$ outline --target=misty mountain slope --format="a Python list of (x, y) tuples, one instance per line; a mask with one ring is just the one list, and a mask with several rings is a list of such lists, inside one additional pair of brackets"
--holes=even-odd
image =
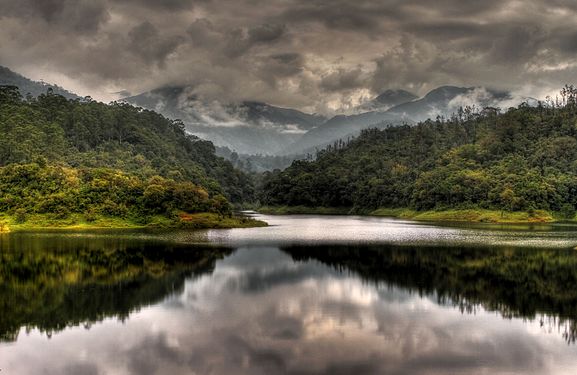
[(423, 98), (410, 102), (401, 104), (391, 108), (386, 112), (416, 122), (437, 118), (437, 115), (447, 117), (454, 113), (461, 107), (472, 105), (479, 107), (493, 106), (498, 107), (500, 103), (511, 98), (510, 94), (483, 88), (469, 87), (442, 86), (427, 93)]
[[(318, 127), (309, 131), (293, 144), (283, 150), (284, 154), (303, 153), (314, 153), (316, 149), (321, 149), (339, 139), (344, 139), (358, 135), (361, 130), (371, 127), (383, 128), (395, 124), (403, 123), (403, 119), (399, 115), (386, 113), (387, 110), (401, 104), (408, 103), (419, 98), (415, 95), (405, 90), (386, 90), (372, 100), (358, 107), (359, 113), (351, 115), (338, 115), (330, 119)], [(413, 121), (407, 118), (404, 122), (410, 123)]]
[(359, 134), (361, 130), (374, 127), (379, 128), (384, 128), (396, 124), (408, 122), (397, 115), (384, 112), (369, 112), (360, 114), (347, 116), (345, 115), (339, 115), (332, 118), (320, 126), (311, 130), (298, 139), (295, 143), (285, 148), (283, 152), (287, 154), (314, 152), (315, 148), (319, 149), (337, 140), (355, 136)]
[(188, 132), (214, 142), (216, 146), (227, 147), (241, 153), (252, 154), (276, 154), (280, 150), (292, 143), (307, 131), (323, 123), (326, 119), (322, 116), (306, 114), (297, 110), (277, 107), (264, 103), (252, 101), (246, 101), (239, 103), (222, 103), (218, 101), (206, 101), (201, 99), (188, 87), (165, 87), (135, 96), (129, 97), (122, 100), (132, 104), (157, 111), (170, 118), (180, 119), (184, 122)]
[(259, 154), (270, 155), (275, 155), (285, 148), (299, 139), (302, 134), (288, 133), (283, 133), (271, 128), (250, 126), (243, 125), (227, 127), (217, 127), (209, 125), (187, 125), (186, 128), (188, 132), (201, 138), (209, 140), (217, 146), (229, 148), (239, 153), (253, 155)]
[(80, 97), (58, 86), (40, 82), (33, 81), (5, 67), (0, 66), (0, 85), (13, 86), (18, 87), (21, 94), (25, 96), (29, 94), (35, 97), (46, 93), (48, 89), (52, 89), (54, 94), (62, 95), (68, 99), (79, 99)]
[[(284, 149), (285, 153), (301, 153), (310, 151), (332, 143), (336, 140), (358, 135), (361, 130), (374, 127), (382, 129), (392, 125), (412, 124), (439, 116), (449, 117), (461, 107), (474, 105), (479, 108), (488, 106), (507, 107), (512, 104), (516, 105), (527, 98), (519, 98), (515, 99), (508, 93), (496, 91), (478, 87), (466, 87), (442, 86), (429, 92), (422, 98), (402, 103), (390, 108), (384, 112), (375, 111), (346, 116), (342, 115), (336, 116), (305, 134), (295, 143)], [(395, 91), (387, 91), (372, 101), (377, 101), (379, 97), (387, 98), (396, 97)], [(399, 95), (408, 99), (413, 98), (409, 92)]]
[(266, 155), (256, 154), (258, 155), (239, 154), (225, 147), (216, 147), (216, 154), (231, 162), (234, 167), (246, 172), (253, 173), (261, 173), (278, 169), (282, 170), (291, 165), (294, 160), (299, 160), (306, 159), (306, 155), (289, 155), (285, 156), (275, 155)]
[(410, 102), (417, 99), (419, 97), (412, 93), (405, 90), (386, 90), (375, 98), (370, 101), (363, 104), (358, 107), (358, 112), (381, 111), (385, 111), (393, 107), (401, 104)]

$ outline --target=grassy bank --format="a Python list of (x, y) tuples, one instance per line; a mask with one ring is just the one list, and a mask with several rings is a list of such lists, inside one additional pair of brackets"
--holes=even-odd
[(126, 229), (149, 228), (178, 228), (201, 229), (217, 229), (262, 227), (268, 225), (264, 222), (241, 216), (226, 217), (213, 213), (182, 213), (173, 219), (161, 215), (157, 215), (144, 218), (124, 218), (95, 215), (86, 216), (81, 214), (72, 214), (64, 218), (59, 218), (45, 214), (28, 214), (25, 219), (5, 214), (0, 215), (0, 234), (12, 231), (52, 229), (72, 230), (93, 229)]
[(381, 208), (376, 210), (370, 211), (355, 210), (351, 208), (332, 208), (328, 207), (282, 206), (273, 207), (269, 206), (256, 208), (257, 211), (266, 214), (280, 215), (287, 214), (314, 214), (341, 215), (352, 214), (374, 216), (391, 217), (410, 220), (423, 221), (471, 222), (504, 223), (541, 223), (563, 221), (574, 221), (565, 219), (561, 214), (542, 210), (537, 210), (530, 212), (513, 212), (496, 210), (476, 209), (462, 209), (417, 211), (406, 208)]
[(371, 216), (378, 216), (393, 217), (421, 221), (441, 221), (464, 222), (510, 223), (532, 223), (530, 222), (540, 223), (560, 221), (567, 221), (560, 218), (557, 214), (542, 210), (536, 210), (532, 212), (512, 212), (495, 210), (475, 209), (457, 209), (433, 211), (417, 211), (399, 208), (395, 209), (383, 208), (370, 212)]

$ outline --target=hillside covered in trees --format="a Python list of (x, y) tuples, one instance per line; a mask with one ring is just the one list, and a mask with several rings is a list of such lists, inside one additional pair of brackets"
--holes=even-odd
[(154, 214), (174, 219), (179, 213), (212, 212), (225, 216), (231, 212), (231, 203), (251, 201), (254, 196), (254, 188), (249, 178), (215, 153), (212, 143), (187, 134), (182, 123), (169, 120), (154, 112), (119, 103), (105, 104), (86, 99), (69, 100), (50, 91), (35, 98), (23, 99), (15, 86), (0, 86), (0, 192), (0, 213), (11, 215), (17, 222), (24, 222), (29, 214), (45, 214), (64, 219), (73, 214), (83, 214), (85, 220), (90, 221), (100, 216), (131, 218), (145, 224)]
[(448, 119), (429, 120), (414, 126), (393, 127), (382, 130), (366, 130), (357, 138), (347, 143), (340, 142), (320, 152), (314, 161), (296, 161), (284, 171), (276, 171), (265, 174), (260, 191), (260, 199), (263, 204), (274, 206), (343, 207), (362, 212), (379, 208), (410, 208), (414, 210), (481, 209), (511, 211), (525, 211), (544, 210), (560, 212), (567, 218), (573, 218), (577, 204), (577, 89), (566, 86), (556, 100), (549, 100), (534, 107), (524, 104), (503, 113), (493, 107), (478, 111), (472, 108), (464, 108)]

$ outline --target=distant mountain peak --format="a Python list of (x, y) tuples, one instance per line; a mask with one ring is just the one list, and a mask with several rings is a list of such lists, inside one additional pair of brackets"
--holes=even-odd
[(400, 89), (388, 89), (376, 97), (368, 102), (364, 103), (357, 108), (357, 112), (377, 111), (382, 112), (387, 110), (392, 107), (418, 99), (416, 95), (408, 91)]
[(217, 100), (207, 100), (195, 94), (194, 86), (174, 86), (163, 87), (138, 95), (123, 99), (123, 101), (142, 107), (155, 110), (170, 118), (180, 118), (185, 124), (188, 132), (209, 140), (221, 147), (227, 147), (235, 151), (246, 154), (274, 154), (295, 140), (305, 132), (323, 123), (327, 119), (322, 116), (304, 113), (294, 109), (279, 107), (255, 100), (248, 100), (237, 102), (229, 102)]
[(402, 100), (406, 102), (414, 100), (418, 98), (418, 96), (408, 91), (400, 89), (388, 89), (373, 99), (373, 101), (383, 103), (390, 103), (393, 101), (397, 101)]
[(444, 100), (451, 99), (458, 95), (464, 94), (474, 89), (475, 88), (469, 87), (459, 87), (455, 86), (445, 85), (446, 86), (441, 86), (430, 91), (424, 96), (425, 99), (432, 100)]

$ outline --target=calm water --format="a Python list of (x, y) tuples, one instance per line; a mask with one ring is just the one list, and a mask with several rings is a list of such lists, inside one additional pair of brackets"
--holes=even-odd
[(284, 216), (261, 216), (272, 225), (267, 228), (229, 230), (148, 232), (17, 233), (0, 235), (0, 374), (67, 374), (82, 375), (117, 374), (568, 374), (577, 372), (577, 226), (438, 226), (386, 219), (356, 217)]

